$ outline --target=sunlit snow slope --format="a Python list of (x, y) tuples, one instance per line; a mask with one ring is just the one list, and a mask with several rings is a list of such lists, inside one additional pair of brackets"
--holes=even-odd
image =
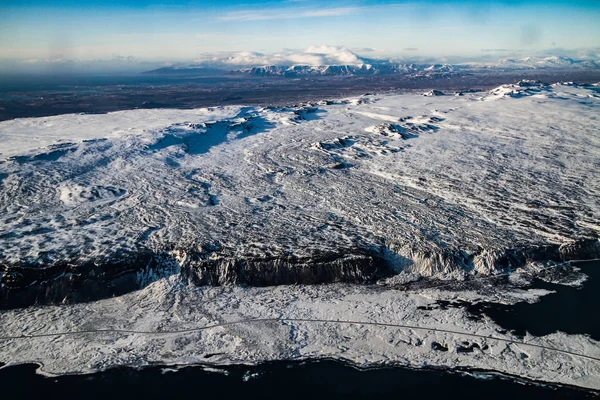
[(0, 271), (3, 305), (27, 305), (34, 301), (55, 301), (94, 286), (98, 280), (112, 284), (126, 276), (139, 284), (147, 275), (180, 273), (196, 284), (248, 283), (255, 285), (341, 281), (365, 281), (406, 270), (422, 275), (460, 278), (470, 274), (484, 274), (540, 262), (597, 257), (600, 225), (600, 89), (593, 85), (518, 83), (487, 92), (460, 95), (366, 95), (359, 98), (278, 108), (225, 107), (191, 110), (132, 110), (99, 115), (67, 115), (0, 122)]

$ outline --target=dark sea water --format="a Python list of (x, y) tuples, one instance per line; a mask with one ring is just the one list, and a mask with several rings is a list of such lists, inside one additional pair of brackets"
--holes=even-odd
[(600, 308), (600, 261), (596, 261), (575, 263), (589, 278), (580, 288), (547, 283), (539, 280), (534, 281), (533, 287), (555, 291), (555, 293), (543, 296), (539, 302), (534, 304), (520, 303), (509, 305), (484, 303), (467, 307), (472, 313), (484, 313), (505, 329), (509, 330), (520, 336), (524, 336), (527, 331), (536, 336), (546, 335), (559, 331), (571, 334), (587, 334), (595, 340), (600, 341), (600, 318), (597, 313)]
[(158, 367), (152, 367), (139, 370), (124, 368), (115, 369), (91, 375), (47, 378), (34, 374), (37, 366), (29, 365), (0, 369), (0, 386), (3, 399), (109, 399), (210, 399), (233, 398), (266, 399), (324, 399), (341, 398), (345, 399), (386, 398), (411, 399), (525, 399), (585, 399), (594, 398), (594, 394), (569, 388), (543, 386), (490, 375), (477, 378), (468, 375), (431, 370), (421, 371), (399, 368), (359, 370), (339, 362), (329, 361), (309, 362), (275, 362), (255, 367), (233, 366), (218, 372), (208, 372), (199, 367), (188, 367), (175, 370)]

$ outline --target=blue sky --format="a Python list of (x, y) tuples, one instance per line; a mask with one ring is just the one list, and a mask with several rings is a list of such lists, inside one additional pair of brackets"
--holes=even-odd
[(302, 49), (312, 45), (331, 45), (366, 51), (371, 48), (376, 55), (460, 56), (471, 57), (482, 54), (482, 50), (516, 51), (525, 54), (553, 48), (571, 49), (600, 47), (600, 1), (535, 1), (417, 1), (370, 0), (354, 1), (273, 0), (254, 2), (246, 0), (210, 1), (195, 0), (179, 1), (143, 0), (139, 1), (59, 0), (1, 0), (0, 5), (0, 59), (24, 60), (73, 59), (81, 60), (108, 59), (118, 56), (154, 61), (173, 61), (194, 60), (204, 53), (241, 51), (276, 52), (286, 49)]

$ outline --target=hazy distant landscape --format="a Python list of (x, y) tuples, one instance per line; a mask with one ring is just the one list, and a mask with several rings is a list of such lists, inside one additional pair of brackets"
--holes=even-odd
[(396, 92), (417, 92), (435, 89), (447, 91), (451, 94), (466, 90), (492, 88), (506, 82), (514, 82), (524, 79), (551, 81), (573, 81), (581, 83), (592, 83), (600, 81), (600, 69), (581, 70), (563, 69), (547, 70), (522, 70), (485, 72), (464, 70), (449, 76), (416, 76), (404, 74), (390, 74), (370, 76), (333, 76), (300, 78), (241, 76), (210, 77), (187, 75), (141, 74), (121, 76), (9, 76), (0, 79), (0, 120), (55, 115), (67, 113), (102, 113), (130, 109), (175, 108), (192, 108), (222, 105), (289, 105), (305, 101), (353, 96), (371, 92), (383, 93)]

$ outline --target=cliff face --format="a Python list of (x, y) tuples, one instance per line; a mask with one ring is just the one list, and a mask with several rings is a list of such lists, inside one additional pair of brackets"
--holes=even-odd
[(315, 254), (311, 256), (298, 256), (288, 255), (259, 257), (255, 256), (245, 257), (240, 255), (229, 257), (177, 251), (177, 256), (166, 254), (155, 254), (149, 250), (140, 250), (135, 253), (119, 252), (103, 259), (62, 261), (52, 264), (0, 264), (0, 308), (15, 308), (38, 304), (70, 303), (94, 300), (118, 295), (140, 289), (162, 277), (179, 273), (182, 280), (194, 285), (210, 285), (215, 286), (244, 284), (254, 286), (331, 283), (337, 282), (360, 283), (369, 283), (393, 273), (387, 263), (379, 254), (358, 249), (346, 249), (339, 253)]
[(172, 273), (174, 264), (168, 258), (157, 256), (148, 250), (140, 249), (135, 252), (119, 252), (102, 258), (81, 260), (61, 260), (57, 262), (40, 264), (30, 263), (0, 264), (0, 308), (11, 308), (24, 307), (35, 304), (48, 304), (80, 302), (115, 296), (139, 289), (151, 281), (147, 279), (148, 271), (162, 271), (163, 276)]
[(236, 285), (262, 286), (334, 283), (338, 282), (368, 284), (403, 271), (410, 272), (424, 278), (440, 278), (459, 277), (466, 280), (501, 273), (506, 273), (519, 268), (527, 268), (531, 262), (562, 261), (600, 258), (600, 242), (596, 239), (584, 239), (570, 244), (498, 250), (482, 250), (474, 254), (468, 254), (464, 251), (401, 249), (402, 256), (387, 249), (371, 249), (349, 248), (326, 252), (316, 252), (310, 255), (251, 255), (186, 252), (181, 250), (168, 254), (156, 254), (149, 250), (140, 249), (137, 253), (118, 252), (109, 258), (82, 261), (60, 262), (49, 265), (22, 264), (0, 265), (0, 309), (17, 308), (37, 304), (74, 303), (110, 297), (140, 289), (160, 278), (175, 274), (188, 284), (200, 286), (213, 286)]
[(342, 282), (359, 283), (365, 283), (372, 282), (391, 273), (389, 266), (378, 254), (370, 254), (353, 249), (349, 249), (342, 253), (317, 254), (311, 257), (281, 256), (262, 258), (217, 257), (206, 259), (192, 257), (182, 271), (183, 276), (196, 285), (214, 285), (245, 284), (253, 286), (263, 286), (297, 284), (312, 284)]

